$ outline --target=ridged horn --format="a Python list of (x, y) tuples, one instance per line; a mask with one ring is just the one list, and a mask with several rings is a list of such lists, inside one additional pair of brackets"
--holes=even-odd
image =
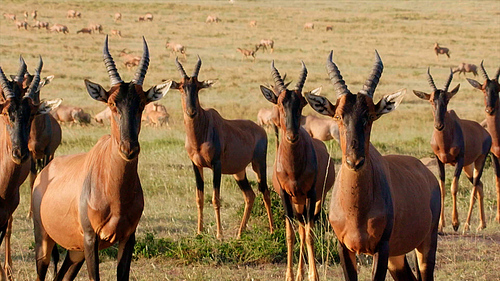
[(202, 62), (200, 57), (199, 56), (198, 54), (198, 60), (195, 67), (193, 72), (192, 77), (197, 77), (199, 73), (201, 66)]
[(274, 59), (271, 64), (271, 73), (273, 77), (275, 84), (276, 89), (277, 87), (278, 93), (280, 93), (286, 89), (284, 82), (280, 75), (278, 71), (275, 67), (274, 64)]
[(332, 50), (329, 55), (327, 59), (326, 66), (329, 77), (332, 83), (333, 83), (334, 89), (337, 93), (337, 98), (349, 92), (349, 91), (346, 85), (338, 68), (334, 62), (333, 64), (332, 58), (333, 54), (333, 50)]
[(375, 62), (373, 67), (372, 72), (368, 78), (363, 86), (363, 88), (360, 92), (369, 96), (373, 98), (374, 93), (376, 88), (378, 84), (383, 71), (383, 64), (381, 59), (376, 49), (375, 51)]
[(25, 74), (27, 70), (27, 65), (21, 55), (20, 57), (20, 64), (18, 72), (19, 73), (15, 76), (14, 81), (18, 83), (22, 83), (24, 78), (24, 74)]
[(30, 97), (35, 103), (39, 103), (39, 90), (38, 92), (39, 84), (41, 79), (40, 76), (43, 65), (43, 61), (41, 55), (39, 58), (39, 64), (37, 68), (35, 69), (35, 73), (28, 90), (26, 94), (26, 96)]
[(304, 85), (305, 81), (307, 77), (308, 72), (304, 62), (302, 60), (302, 69), (301, 73), (299, 77), (299, 79), (296, 85), (296, 88), (299, 92), (303, 90), (302, 89)]
[(480, 69), (480, 72), (484, 79), (489, 80), (489, 78), (487, 74), (483, 64), (484, 60), (482, 60), (480, 66), (479, 71)]
[(446, 82), (443, 90), (445, 91), (443, 92), (447, 92), (448, 90), (448, 88), (451, 83), (453, 76), (453, 71), (450, 67), (450, 74), (448, 78), (447, 82)]
[(142, 85), (146, 74), (148, 69), (150, 59), (149, 58), (149, 52), (147, 43), (143, 35), (143, 55), (139, 64), (138, 68), (132, 81), (134, 83), (137, 85)]
[(175, 62), (175, 63), (183, 79), (184, 78), (188, 78), (188, 77), (183, 67), (180, 62), (179, 63), (177, 56)]
[(111, 82), (111, 86), (119, 84), (124, 82), (123, 81), (120, 76), (117, 70), (116, 66), (112, 57), (110, 53), (109, 54), (108, 41), (108, 35), (106, 35), (103, 51), (103, 59)]
[(8, 82), (8, 80), (3, 71), (1, 67), (0, 68), (0, 84), (2, 88), (4, 97), (6, 100), (9, 99), (15, 98), (15, 95), (14, 95), (10, 86)]
[(433, 91), (437, 91), (437, 87), (436, 87), (433, 79), (430, 73), (430, 67), (428, 67), (427, 75), (427, 79), (430, 86), (433, 90)]
[(496, 76), (494, 76), (498, 83), (499, 80), (500, 72), (500, 67), (499, 67), (495, 75)]

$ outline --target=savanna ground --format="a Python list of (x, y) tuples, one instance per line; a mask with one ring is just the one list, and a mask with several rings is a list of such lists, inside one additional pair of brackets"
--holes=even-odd
[[(44, 61), (43, 76), (56, 75), (53, 83), (42, 90), (42, 98), (64, 98), (64, 104), (77, 105), (94, 114), (103, 109), (103, 105), (90, 99), (82, 81), (87, 78), (108, 88), (109, 80), (102, 61), (103, 34), (75, 34), (92, 22), (102, 24), (106, 34), (112, 29), (120, 29), (124, 38), (110, 37), (110, 48), (123, 79), (129, 82), (135, 70), (127, 71), (117, 53), (125, 48), (139, 56), (142, 51), (141, 35), (146, 37), (150, 48), (151, 62), (145, 82), (146, 89), (166, 79), (180, 79), (172, 57), (165, 47), (166, 38), (187, 46), (187, 61), (182, 61), (189, 75), (199, 54), (203, 61), (199, 79), (219, 79), (215, 86), (200, 93), (202, 106), (215, 108), (228, 119), (242, 118), (255, 120), (258, 109), (271, 106), (261, 95), (259, 85), (271, 82), (270, 64), (273, 59), (279, 71), (296, 81), (302, 59), (310, 72), (304, 90), (323, 86), (323, 94), (333, 100), (335, 95), (325, 70), (325, 61), (329, 51), (334, 50), (334, 59), (353, 93), (360, 89), (372, 67), (375, 48), (381, 54), (385, 69), (375, 95), (376, 101), (385, 94), (407, 87), (408, 93), (398, 110), (378, 120), (373, 128), (372, 143), (384, 154), (396, 153), (412, 155), (419, 158), (432, 156), (429, 141), (432, 131), (432, 115), (429, 104), (411, 94), (414, 89), (430, 91), (425, 74), (429, 66), (439, 88), (443, 85), (451, 68), (462, 62), (478, 64), (484, 59), (487, 71), (492, 75), (500, 64), (500, 1), (233, 1), (97, 1), (4, 1), (0, 9), (1, 13), (14, 13), (22, 20), (22, 12), (37, 9), (39, 20), (68, 25), (70, 33), (66, 35), (33, 29), (19, 31), (11, 20), (0, 19), (0, 64), (6, 74), (14, 74), (18, 66), (18, 58), (22, 53), (32, 73), (40, 54)], [(171, 116), (169, 129), (143, 126), (140, 136), (141, 150), (139, 171), (145, 194), (145, 210), (137, 231), (137, 246), (130, 276), (135, 280), (283, 280), (286, 264), (282, 210), (277, 195), (273, 196), (274, 214), (279, 227), (275, 234), (269, 235), (260, 195), (257, 199), (248, 229), (241, 241), (234, 238), (242, 215), (243, 198), (231, 176), (222, 176), (222, 217), (225, 239), (221, 243), (214, 238), (215, 225), (211, 203), (211, 173), (206, 171), (205, 235), (196, 237), (195, 182), (190, 162), (184, 149), (184, 132), (179, 94), (173, 89), (160, 102), (166, 106)], [(446, 235), (439, 236), (436, 275), (436, 280), (494, 280), (500, 277), (500, 225), (494, 221), (496, 207), (492, 164), (489, 159), (483, 175), (487, 229), (475, 232), (478, 221), (477, 203), (472, 219), (471, 232), (461, 235), (472, 187), (462, 175), (458, 197), (461, 226), (457, 234), (451, 228), (451, 198), (448, 187), (445, 207), (447, 220)], [(14, 275), (17, 280), (35, 279), (32, 224), (26, 217), (29, 204), (29, 192), (26, 184), (21, 187), (21, 202), (15, 214), (12, 243)], [(336, 255), (334, 234), (324, 221), (316, 228), (318, 238), (317, 258), (321, 280), (340, 280), (342, 276)], [(60, 155), (88, 151), (103, 134), (109, 133), (109, 127), (93, 124), (87, 127), (63, 126), (63, 142), (55, 155)], [(485, 117), (483, 95), (470, 86), (463, 76), (456, 75), (451, 86), (461, 83), (461, 89), (449, 105), (460, 117), (480, 121)], [(275, 52), (271, 54), (259, 51), (255, 62), (241, 57), (236, 48), (250, 49), (264, 37), (275, 40)], [(114, 279), (116, 248), (103, 252), (100, 272), (104, 280)], [(432, 49), (435, 41), (451, 49), (451, 58), (435, 57)], [(275, 138), (269, 133), (268, 163), (270, 180), (275, 153)], [(371, 269), (369, 259), (360, 257), (361, 280), (369, 279)], [(338, 165), (340, 160), (339, 146), (332, 140), (327, 146)], [(67, 9), (81, 11), (82, 19), (66, 19)], [(205, 24), (206, 15), (216, 15), (223, 20), (217, 24)], [(137, 22), (138, 17), (148, 12), (154, 15), (153, 22)], [(123, 21), (115, 23), (111, 17), (116, 11), (123, 14)], [(315, 30), (303, 30), (304, 22), (314, 22)], [(447, 167), (447, 186), (451, 183), (452, 168)], [(77, 280), (86, 280), (85, 265)], [(250, 28), (249, 20), (257, 20), (257, 27)], [(326, 25), (333, 25), (333, 31), (325, 32)], [(308, 106), (304, 113), (313, 113)], [(252, 172), (249, 179), (256, 181)]]

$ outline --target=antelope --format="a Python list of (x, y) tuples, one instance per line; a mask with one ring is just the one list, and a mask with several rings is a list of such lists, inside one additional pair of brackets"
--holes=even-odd
[(33, 10), (31, 13), (32, 18), (33, 20), (37, 20), (37, 16), (38, 16), (37, 10)]
[(97, 33), (102, 34), (103, 28), (101, 24), (90, 24), (89, 27), (89, 29), (93, 30), (95, 32), (99, 32)]
[(122, 14), (118, 12), (114, 14), (114, 20), (115, 22), (120, 21), (121, 21), (122, 17)]
[(376, 61), (369, 77), (364, 84), (363, 89), (356, 94), (352, 94), (348, 89), (337, 66), (333, 63), (331, 51), (327, 60), (327, 70), (337, 95), (337, 100), (334, 105), (325, 97), (312, 94), (305, 94), (309, 104), (319, 113), (331, 117), (338, 123), (342, 156), (342, 164), (332, 194), (329, 212), (329, 220), (338, 239), (338, 250), (344, 274), (346, 280), (357, 280), (357, 271), (356, 254), (373, 254), (372, 280), (384, 280), (388, 269), (395, 280), (416, 280), (407, 261), (405, 254), (415, 249), (418, 263), (416, 272), (419, 280), (433, 280), (437, 243), (440, 206), (440, 189), (435, 176), (416, 158), (403, 155), (394, 155), (382, 156), (370, 142), (371, 129), (374, 121), (397, 108), (407, 90), (401, 89), (395, 93), (386, 95), (376, 104), (372, 99), (383, 69), (383, 62), (375, 50)]
[(216, 16), (212, 15), (208, 15), (206, 19), (206, 23), (217, 23), (221, 21), (221, 19)]
[(119, 242), (117, 280), (128, 280), (135, 239), (135, 231), (143, 211), (144, 201), (140, 180), (137, 172), (138, 158), (140, 148), (138, 140), (141, 115), (145, 105), (163, 97), (169, 89), (170, 82), (154, 86), (145, 92), (142, 86), (149, 63), (149, 53), (147, 43), (143, 37), (144, 52), (139, 67), (132, 81), (127, 83), (121, 79), (108, 48), (108, 37), (106, 37), (103, 51), (105, 64), (111, 83), (111, 90), (107, 91), (100, 85), (85, 79), (86, 90), (93, 99), (106, 103), (112, 112), (111, 125), (111, 135), (103, 136), (89, 152), (66, 156), (56, 157), (45, 167), (36, 179), (33, 194), (33, 212), (36, 264), (38, 280), (44, 280), (50, 259), (50, 252), (56, 243), (69, 250), (55, 280), (69, 280), (75, 278), (85, 260), (90, 280), (99, 280), (99, 267), (98, 250), (107, 248)]
[(498, 112), (500, 107), (499, 98), (500, 86), (499, 82), (500, 70), (500, 66), (492, 79), (490, 79), (483, 65), (483, 62), (481, 62), (479, 70), (485, 82), (482, 84), (475, 80), (467, 78), (468, 82), (475, 88), (480, 90), (484, 93), (485, 101), (486, 121), (485, 123), (487, 130), (491, 136), (492, 140), (491, 153), (495, 170), (497, 201), (497, 212), (495, 220), (500, 224), (500, 145), (500, 115)]
[(86, 114), (83, 109), (79, 107), (63, 105), (60, 105), (59, 107), (54, 110), (51, 111), (51, 113), (56, 120), (62, 123), (79, 124), (86, 124), (90, 123), (90, 116), (87, 112)]
[(306, 24), (305, 22), (303, 29), (306, 30), (311, 29), (309, 30), (314, 30), (314, 23), (308, 22)]
[(181, 94), (184, 124), (186, 132), (185, 147), (192, 163), (196, 181), (196, 199), (198, 211), (198, 234), (202, 233), (203, 227), (204, 185), (203, 168), (210, 168), (213, 172), (213, 185), (214, 189), (212, 201), (215, 211), (217, 230), (217, 239), (222, 239), (222, 229), (220, 217), (220, 186), (222, 174), (232, 174), (235, 179), (245, 198), (245, 209), (237, 236), (239, 238), (246, 227), (254, 203), (255, 195), (247, 179), (245, 169), (248, 164), (252, 162), (252, 167), (257, 176), (259, 190), (262, 194), (269, 221), (270, 232), (272, 233), (274, 229), (271, 207), (270, 193), (267, 185), (266, 170), (267, 136), (265, 130), (250, 120), (226, 120), (214, 109), (203, 109), (199, 103), (198, 92), (203, 89), (211, 87), (215, 82), (214, 80), (199, 81), (198, 76), (202, 61), (199, 56), (192, 77), (188, 77), (181, 64), (176, 57), (176, 65), (181, 75), (180, 82), (172, 81), (172, 89), (178, 89)]
[(318, 139), (322, 141), (328, 141), (334, 138), (338, 143), (339, 139), (339, 128), (337, 123), (335, 120), (322, 118), (312, 115), (308, 115), (306, 116), (302, 116), (301, 121), (301, 125), (312, 138)]
[(278, 112), (276, 106), (273, 106), (273, 108), (262, 108), (258, 111), (257, 118), (257, 124), (262, 127), (268, 127), (272, 128), (275, 134), (277, 143), (277, 148), (279, 145), (279, 132), (278, 125), (279, 127)]
[(259, 47), (257, 45), (255, 49), (256, 50), (249, 50), (245, 49), (237, 48), (238, 49), (236, 50), (242, 54), (242, 61), (244, 57), (245, 58), (252, 57), (253, 59), (253, 61), (255, 61), (255, 57), (257, 50), (258, 52)]
[(81, 29), (76, 32), (77, 34), (82, 33), (92, 34), (93, 30), (94, 29), (88, 28), (83, 28)]
[(249, 22), (249, 26), (252, 27), (256, 27), (257, 25), (257, 21), (255, 20), (253, 20)]
[(26, 11), (23, 12), (23, 13), (25, 20), (27, 20), (29, 15), (28, 16), (28, 12)]
[(108, 107), (105, 108), (105, 109), (94, 116), (95, 123), (96, 122), (100, 124), (103, 124), (105, 119), (109, 121), (111, 116), (111, 109)]
[(434, 46), (434, 50), (436, 55), (437, 60), (439, 54), (445, 54), (449, 59), (450, 57), (449, 49), (444, 47), (440, 47), (438, 43), (436, 42)]
[(124, 62), (124, 65), (129, 69), (131, 69), (133, 67), (138, 66), (141, 58), (139, 56), (135, 56), (131, 54), (126, 53), (124, 48), (119, 54), (119, 56), (123, 58)]
[(14, 21), (16, 20), (16, 15), (14, 14), (8, 13), (4, 13), (3, 16), (6, 20), (7, 19)]
[(331, 25), (327, 25), (326, 27), (326, 31), (333, 31), (333, 26)]
[(54, 24), (50, 29), (51, 33), (52, 32), (54, 31), (59, 33), (62, 32), (64, 34), (69, 33), (69, 31), (68, 27), (60, 24)]
[(168, 126), (168, 120), (170, 116), (167, 112), (156, 111), (152, 111), (146, 116), (148, 123), (156, 127), (166, 125)]
[(49, 102), (38, 103), (38, 87), (40, 80), (40, 74), (43, 63), (41, 57), (39, 63), (32, 81), (28, 88), (23, 88), (22, 84), (27, 67), (21, 56), (19, 70), (13, 81), (9, 81), (0, 66), (0, 84), (2, 90), (0, 96), (0, 135), (3, 135), (0, 139), (0, 171), (0, 198), (2, 202), (0, 206), (0, 244), (5, 239), (5, 270), (0, 266), (0, 279), (4, 280), (8, 277), (12, 281), (12, 263), (10, 245), (10, 239), (12, 224), (12, 215), (19, 203), (19, 187), (25, 180), (29, 174), (31, 161), (28, 145), (32, 121), (36, 115), (48, 113), (53, 105)]
[(120, 39), (122, 36), (121, 32), (122, 31), (118, 30), (113, 29), (112, 31), (111, 29), (111, 35), (115, 35), (119, 37)]
[[(319, 213), (326, 194), (331, 188), (335, 179), (335, 174), (333, 161), (329, 156), (325, 144), (318, 140), (311, 138), (304, 129), (300, 127), (300, 121), (302, 110), (308, 103), (302, 95), (302, 90), (307, 74), (307, 70), (303, 62), (301, 74), (294, 90), (287, 89), (273, 61), (272, 66), (272, 74), (275, 81), (275, 87), (268, 87), (261, 85), (260, 88), (265, 98), (277, 106), (281, 135), (281, 139), (273, 169), (273, 185), (276, 191), (280, 196), (285, 212), (287, 255), (287, 263), (286, 280), (293, 280), (293, 253), (295, 238), (292, 219), (296, 218), (299, 222), (300, 250), (297, 274), (297, 280), (303, 280), (304, 248), (306, 245), (309, 268), (309, 280), (319, 280), (314, 257), (314, 236), (313, 232), (314, 222)], [(318, 93), (322, 88), (318, 88), (312, 91)]]
[(174, 54), (179, 53), (183, 55), (185, 60), (186, 60), (186, 47), (181, 44), (170, 42), (167, 38), (166, 44), (166, 48), (169, 49), (170, 49), (171, 53), (170, 55)]
[(44, 28), (48, 30), (49, 28), (49, 24), (50, 26), (49, 22), (36, 21), (34, 25), (31, 27), (35, 28), (39, 28), (37, 29)]
[(23, 29), (27, 30), (28, 24), (26, 21), (27, 20), (22, 21), (18, 21), (16, 20), (15, 22), (17, 29), (25, 28)]
[(140, 16), (139, 19), (139, 21), (153, 21), (153, 15), (150, 13), (146, 13), (144, 16)]
[(67, 18), (81, 18), (81, 12), (78, 12), (74, 10), (68, 10), (67, 13)]
[(432, 90), (431, 94), (419, 91), (413, 91), (416, 96), (424, 100), (428, 100), (432, 107), (434, 118), (434, 129), (431, 141), (431, 146), (434, 153), (436, 155), (439, 167), (439, 174), (441, 194), (441, 211), (439, 228), (439, 232), (443, 232), (445, 225), (444, 209), (445, 187), (445, 171), (444, 164), (449, 164), (455, 166), (455, 170), (453, 180), (451, 186), (451, 191), (453, 203), (452, 222), (453, 230), (458, 231), (459, 223), (457, 208), (457, 201), (458, 184), (462, 168), (469, 180), (473, 185), (470, 202), (469, 210), (464, 228), (464, 232), (469, 231), (469, 225), (474, 203), (477, 195), (479, 199), (480, 223), (477, 229), (480, 230), (486, 228), (483, 200), (484, 195), (483, 190), (483, 185), (480, 180), (483, 170), (486, 158), (492, 143), (492, 138), (488, 133), (481, 125), (474, 121), (460, 119), (454, 110), (447, 111), (447, 107), (450, 100), (459, 90), (460, 83), (452, 90), (448, 92), (453, 76), (452, 69), (443, 90), (437, 88), (428, 68), (427, 75), (428, 82)]
[(259, 42), (260, 43), (256, 45), (256, 49), (261, 48), (263, 49), (263, 52), (267, 51), (267, 47), (268, 48), (270, 49), (270, 53), (273, 53), (274, 49), (274, 41), (271, 39), (263, 39)]
[(462, 62), (462, 63), (458, 65), (459, 66), (453, 69), (453, 73), (459, 72), (459, 76), (462, 72), (465, 76), (466, 72), (473, 73), (474, 77), (478, 75), (477, 70), (477, 66), (473, 64), (470, 64)]

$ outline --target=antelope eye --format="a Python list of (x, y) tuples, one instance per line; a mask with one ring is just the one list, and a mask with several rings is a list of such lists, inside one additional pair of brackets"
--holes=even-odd
[(341, 120), (341, 116), (337, 114), (338, 115), (336, 115), (332, 118), (337, 121), (340, 120)]

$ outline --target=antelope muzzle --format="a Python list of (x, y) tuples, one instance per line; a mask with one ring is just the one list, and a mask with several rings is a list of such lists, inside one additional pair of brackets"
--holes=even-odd
[(140, 150), (140, 146), (138, 141), (122, 141), (120, 144), (120, 152), (122, 156), (124, 159), (129, 161), (135, 159), (139, 154)]

